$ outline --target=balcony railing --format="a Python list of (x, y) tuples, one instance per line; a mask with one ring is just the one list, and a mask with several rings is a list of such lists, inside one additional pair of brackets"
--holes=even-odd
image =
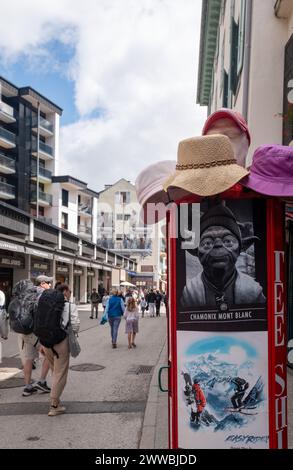
[(86, 204), (80, 203), (78, 207), (78, 212), (83, 214), (92, 215), (92, 210), (91, 206), (90, 206)]
[(41, 127), (46, 130), (52, 133), (53, 133), (53, 124), (44, 118), (41, 117), (40, 120), (40, 127)]
[(52, 218), (50, 218), (43, 216), (39, 216), (38, 219), (40, 221), (48, 224), (52, 224)]
[(15, 121), (14, 111), (13, 107), (12, 107), (5, 103), (1, 101), (0, 102), (0, 112), (6, 115), (9, 119), (9, 121)]
[(0, 139), (2, 136), (2, 138), (15, 145), (16, 143), (16, 135), (11, 132), (7, 130), (2, 127), (0, 127)]
[(6, 156), (0, 152), (0, 168), (1, 166), (9, 170), (8, 172), (10, 173), (14, 173), (15, 171), (15, 160), (10, 158)]
[[(51, 180), (52, 176), (52, 172), (42, 167), (39, 167), (39, 175), (43, 177)], [(35, 165), (32, 165), (31, 176), (33, 177), (37, 177), (37, 169)]]
[(0, 182), (0, 196), (1, 198), (1, 194), (9, 196), (9, 198), (14, 198), (15, 196), (15, 188), (14, 186), (4, 182)]
[[(44, 143), (40, 141), (39, 144), (39, 151), (47, 154), (53, 157), (53, 148), (47, 144)], [(38, 142), (34, 141), (33, 148), (33, 152), (36, 153), (37, 151), (37, 143)]]
[[(52, 205), (52, 195), (50, 194), (48, 194), (42, 191), (39, 191), (38, 197), (40, 202), (41, 201), (48, 203), (50, 205)], [(32, 191), (31, 194), (31, 201), (32, 203), (36, 203), (37, 199), (37, 191)]]
[(92, 230), (91, 227), (86, 226), (82, 225), (78, 225), (78, 233), (80, 233), (90, 235), (92, 234)]

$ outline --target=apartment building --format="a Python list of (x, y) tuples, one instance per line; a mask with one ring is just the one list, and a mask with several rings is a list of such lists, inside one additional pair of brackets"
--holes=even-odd
[(128, 258), (96, 245), (97, 231), (97, 207), (98, 193), (88, 188), (87, 184), (71, 176), (58, 176), (59, 146), (59, 120), (63, 110), (30, 87), (18, 88), (0, 76), (0, 288), (10, 297), (13, 285), (20, 279), (29, 278), (33, 280), (40, 274), (46, 274), (70, 285), (74, 297), (77, 302), (86, 302), (93, 287), (110, 288), (114, 280), (119, 282), (125, 279), (125, 268), (135, 273), (137, 269), (136, 263)]
[(162, 259), (164, 250), (162, 246), (162, 237), (159, 236), (161, 232), (159, 226), (149, 227), (144, 225), (140, 220), (139, 214), (141, 209), (137, 199), (135, 187), (131, 182), (123, 178), (113, 184), (105, 185), (105, 189), (99, 193), (98, 210), (98, 238), (97, 242), (100, 246), (114, 250), (115, 252), (137, 261), (138, 265), (138, 272), (129, 274), (131, 278), (131, 282), (142, 288), (149, 287), (159, 288), (165, 290), (165, 280), (162, 275), (163, 273), (165, 277), (165, 268)]
[(47, 221), (52, 221), (52, 175), (57, 172), (59, 141), (59, 121), (62, 114), (62, 109), (30, 87), (18, 88), (0, 76), (0, 178), (1, 185), (0, 198), (21, 209)]
[[(250, 165), (254, 149), (263, 144), (281, 144), (288, 145), (293, 139), (293, 0), (203, 0), (202, 8), (201, 36), (197, 96), (197, 103), (208, 107), (208, 114), (223, 106), (238, 110), (247, 120), (252, 140), (246, 164)], [(288, 269), (288, 339), (293, 339), (293, 272), (292, 268), (293, 250), (293, 204), (287, 204), (286, 232), (289, 264)]]

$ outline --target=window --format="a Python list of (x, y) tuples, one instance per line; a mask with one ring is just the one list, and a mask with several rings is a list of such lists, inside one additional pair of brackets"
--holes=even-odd
[(115, 203), (118, 204), (126, 204), (130, 203), (130, 192), (116, 192), (115, 195)]
[(61, 220), (61, 228), (68, 230), (68, 214), (67, 214), (63, 212), (62, 211)]
[(238, 84), (238, 75), (237, 71), (238, 67), (237, 61), (238, 57), (238, 51), (239, 43), (238, 45), (239, 35), (239, 25), (234, 21), (236, 20), (232, 19), (232, 31), (231, 52), (230, 57), (231, 63), (230, 67), (231, 73), (231, 84), (230, 88), (235, 96)]
[(122, 220), (126, 221), (130, 219), (130, 214), (124, 214), (124, 218), (123, 219), (123, 214), (117, 214), (116, 217), (117, 220)]
[(223, 75), (223, 104), (222, 106), (226, 108), (228, 107), (228, 96), (229, 88), (228, 90), (229, 78), (227, 73), (224, 68)]
[(63, 189), (62, 190), (62, 206), (67, 207), (68, 207), (68, 198), (69, 194), (67, 190)]
[(244, 51), (245, 26), (246, 4), (246, 0), (241, 0), (241, 8), (239, 20), (238, 44), (237, 68), (237, 75), (239, 76), (241, 73), (243, 65)]

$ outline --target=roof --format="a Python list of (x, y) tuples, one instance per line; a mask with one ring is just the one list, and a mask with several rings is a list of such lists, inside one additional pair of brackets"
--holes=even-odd
[(123, 181), (127, 183), (133, 187), (134, 190), (135, 188), (135, 187), (130, 181), (125, 179), (126, 178), (120, 178), (120, 179), (111, 185), (107, 184), (105, 185), (105, 189), (100, 191), (99, 194), (101, 194), (116, 186), (116, 185), (122, 181)]
[(47, 107), (51, 111), (56, 113), (60, 115), (62, 115), (63, 109), (58, 106), (54, 103), (29, 86), (25, 87), (19, 88), (19, 95), (32, 102), (34, 101), (39, 102)]
[(201, 32), (200, 41), (199, 63), (198, 70), (197, 99), (197, 103), (201, 105), (208, 105), (211, 87), (213, 70), (214, 59), (217, 43), (217, 37), (221, 5), (221, 0), (202, 0)]
[(69, 175), (63, 175), (61, 176), (53, 176), (52, 179), (52, 183), (63, 183), (71, 185), (77, 187), (77, 189), (79, 189), (83, 190), (87, 189), (87, 183), (84, 182), (73, 177)]

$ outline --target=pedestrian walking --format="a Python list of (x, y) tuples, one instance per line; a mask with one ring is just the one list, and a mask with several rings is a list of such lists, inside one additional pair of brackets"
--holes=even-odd
[(147, 302), (145, 298), (143, 298), (145, 297), (141, 298), (140, 302), (140, 306), (142, 315), (142, 319), (144, 317), (144, 313), (146, 309), (147, 305)]
[(135, 339), (136, 335), (138, 332), (138, 324), (139, 314), (137, 304), (134, 298), (129, 298), (127, 302), (126, 308), (124, 314), (124, 318), (126, 319), (126, 323), (125, 332), (128, 336), (128, 347), (129, 349), (137, 347), (136, 346)]
[(150, 317), (154, 317), (155, 315), (155, 307), (156, 295), (153, 290), (152, 288), (149, 293), (147, 295), (147, 300), (149, 312)]
[(111, 331), (112, 348), (114, 349), (117, 348), (117, 339), (119, 326), (121, 321), (121, 317), (124, 313), (125, 307), (123, 299), (118, 295), (118, 289), (112, 289), (112, 294), (108, 300), (106, 305), (105, 314), (108, 315), (108, 320), (110, 325)]
[[(74, 332), (78, 333), (80, 322), (76, 305), (70, 302), (71, 292), (67, 284), (62, 284), (58, 286), (56, 291), (52, 290), (48, 295), (44, 304), (40, 298), (37, 316), (43, 316), (43, 325), (48, 319), (52, 328), (51, 333), (53, 334), (48, 336), (48, 340), (43, 337), (39, 340), (44, 343), (44, 352), (52, 371), (52, 387), (50, 397), (50, 408), (48, 414), (50, 417), (62, 414), (66, 411), (65, 407), (60, 404), (60, 399), (67, 381), (70, 357), (69, 344), (68, 337), (66, 333), (66, 329), (70, 322)], [(50, 317), (56, 316), (55, 327), (53, 328), (52, 319), (50, 322)], [(56, 342), (52, 338), (54, 344), (50, 345), (51, 337), (59, 337)], [(50, 296), (52, 300), (51, 307), (45, 311), (50, 302)], [(57, 331), (56, 325), (59, 325), (59, 331)], [(58, 340), (63, 337), (61, 341)]]
[(158, 290), (156, 292), (155, 304), (156, 310), (156, 315), (157, 317), (160, 316), (160, 309), (162, 298), (162, 296)]
[(27, 397), (38, 391), (48, 394), (51, 390), (47, 384), (46, 379), (49, 369), (49, 364), (45, 357), (42, 362), (40, 380), (36, 382), (32, 383), (32, 370), (34, 367), (35, 360), (39, 358), (39, 352), (44, 356), (44, 350), (33, 331), (34, 317), (34, 313), (37, 307), (40, 298), (43, 292), (51, 287), (53, 278), (46, 276), (38, 276), (36, 280), (36, 288), (30, 280), (23, 280), (18, 282), (13, 289), (13, 296), (8, 308), (11, 329), (18, 333), (18, 343), (23, 370), (25, 386), (21, 395)]
[(93, 288), (92, 293), (90, 297), (91, 307), (91, 315), (89, 318), (93, 319), (94, 317), (94, 310), (95, 312), (95, 317), (97, 320), (98, 316), (98, 309), (100, 297), (96, 290), (96, 288)]
[(109, 293), (107, 292), (106, 291), (102, 298), (102, 303), (103, 311), (105, 312), (106, 305), (109, 298)]

